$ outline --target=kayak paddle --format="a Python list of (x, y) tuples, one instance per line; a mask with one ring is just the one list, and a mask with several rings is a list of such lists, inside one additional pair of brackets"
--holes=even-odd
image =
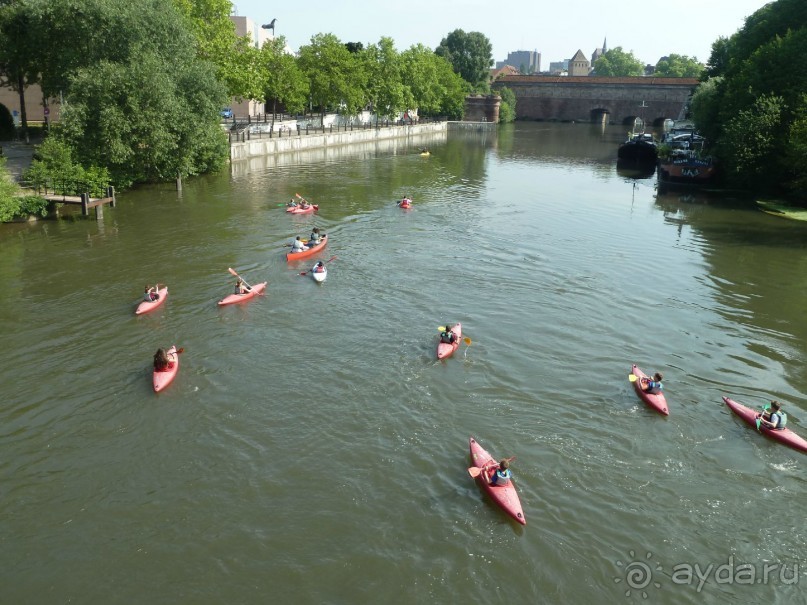
[(252, 286), (245, 281), (236, 271), (231, 268), (228, 268), (228, 270), (232, 275), (237, 277), (242, 280), (242, 281), (251, 291), (252, 287)]
[[(490, 468), (494, 466), (497, 466), (501, 463), (497, 462), (492, 464), (488, 464), (483, 467), (470, 467), (467, 469), (469, 474), (472, 478), (478, 477), (482, 472), (482, 471)], [(505, 459), (509, 462), (515, 460), (516, 456)]]
[[(332, 261), (337, 259), (337, 255), (333, 256), (324, 263), (325, 264), (327, 264), (331, 262)], [(299, 274), (299, 275), (303, 276), (310, 272), (310, 270), (308, 271), (304, 271)]]
[(762, 414), (770, 408), (770, 404), (766, 404), (763, 408), (762, 412), (756, 419), (756, 427), (759, 432), (760, 432)]

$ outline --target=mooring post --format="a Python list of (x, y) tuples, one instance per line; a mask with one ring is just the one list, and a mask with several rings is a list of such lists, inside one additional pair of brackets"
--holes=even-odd
[(176, 190), (178, 191), (182, 191), (182, 181), (181, 174), (178, 174), (176, 180)]
[(89, 212), (89, 205), (88, 207), (89, 199), (89, 194), (85, 193), (81, 193), (80, 196), (82, 212), (82, 216), (88, 216)]
[(116, 199), (114, 186), (108, 186), (107, 188), (107, 192), (106, 194), (108, 198), (112, 198), (110, 204), (112, 208), (116, 207)]

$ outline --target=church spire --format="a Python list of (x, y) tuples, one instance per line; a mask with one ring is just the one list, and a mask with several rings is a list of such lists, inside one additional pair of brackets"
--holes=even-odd
[(603, 53), (607, 52), (607, 48), (606, 39), (608, 38), (604, 37), (604, 40), (602, 48)]

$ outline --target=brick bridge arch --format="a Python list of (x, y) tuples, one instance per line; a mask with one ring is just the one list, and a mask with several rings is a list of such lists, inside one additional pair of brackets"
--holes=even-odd
[(679, 119), (692, 91), (698, 85), (698, 80), (692, 78), (564, 76), (509, 75), (498, 78), (492, 85), (494, 91), (506, 86), (514, 93), (516, 100), (516, 119), (593, 122), (605, 122), (613, 124), (630, 124), (635, 117), (642, 117), (647, 124), (660, 124), (666, 118)]

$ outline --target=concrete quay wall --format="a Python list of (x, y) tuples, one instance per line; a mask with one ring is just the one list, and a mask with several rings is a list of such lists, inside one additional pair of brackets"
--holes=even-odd
[(364, 146), (376, 144), (382, 141), (401, 140), (403, 144), (426, 144), (430, 134), (445, 136), (448, 127), (446, 122), (387, 127), (376, 129), (361, 129), (335, 132), (331, 133), (269, 138), (265, 136), (244, 141), (230, 143), (230, 160), (235, 162), (286, 153), (291, 153), (358, 145)]

